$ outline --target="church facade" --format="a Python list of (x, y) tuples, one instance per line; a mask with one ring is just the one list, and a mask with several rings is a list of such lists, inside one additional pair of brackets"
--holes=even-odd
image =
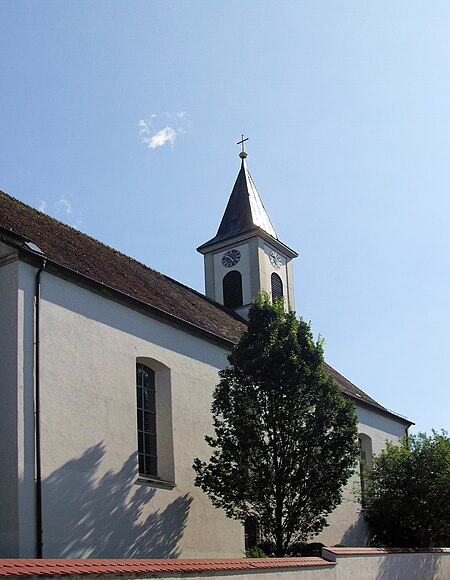
[[(244, 550), (244, 531), (240, 523), (226, 518), (194, 484), (193, 459), (210, 457), (203, 435), (212, 432), (210, 405), (219, 370), (227, 364), (226, 356), (246, 327), (245, 319), (251, 299), (261, 288), (275, 297), (283, 296), (288, 307), (294, 308), (292, 261), (297, 254), (278, 239), (246, 166), (246, 154), (242, 152), (239, 174), (216, 236), (198, 248), (205, 258), (206, 297), (0, 191), (0, 398), (3, 417), (0, 427), (1, 444), (0, 497), (0, 557), (83, 558), (242, 557)], [(368, 461), (386, 442), (404, 435), (411, 423), (383, 407), (331, 367), (326, 367), (345, 395), (356, 402), (362, 453)], [(330, 515), (330, 524), (317, 539), (328, 545), (344, 542), (348, 545), (364, 544), (365, 522), (350, 490), (359, 477), (357, 472), (348, 485), (343, 503)]]

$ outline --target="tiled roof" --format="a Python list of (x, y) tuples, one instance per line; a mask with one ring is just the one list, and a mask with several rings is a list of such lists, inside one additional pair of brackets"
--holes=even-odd
[(27, 205), (3, 192), (0, 192), (0, 225), (21, 235), (37, 245), (51, 261), (173, 316), (230, 342), (237, 342), (245, 327), (245, 323), (240, 320), (238, 316), (210, 300), (201, 294), (63, 223)]
[[(79, 231), (47, 215), (0, 191), (0, 227), (19, 235), (38, 246), (51, 262), (83, 276), (87, 280), (92, 280), (152, 307), (185, 323), (231, 343), (236, 343), (247, 326), (245, 322), (232, 312), (201, 294)], [(387, 410), (327, 364), (326, 369), (338, 384), (344, 393), (355, 399), (387, 412)]]
[(133, 574), (175, 573), (224, 572), (252, 570), (306, 568), (334, 566), (334, 563), (315, 557), (300, 558), (230, 559), (213, 559), (139, 560), (106, 560), (84, 559), (0, 559), (0, 576), (45, 576), (103, 574)]
[(383, 407), (376, 401), (338, 372), (325, 362), (325, 368), (328, 373), (335, 381), (340, 387), (342, 392), (357, 400), (359, 400), (371, 405), (378, 407), (381, 409), (387, 410)]

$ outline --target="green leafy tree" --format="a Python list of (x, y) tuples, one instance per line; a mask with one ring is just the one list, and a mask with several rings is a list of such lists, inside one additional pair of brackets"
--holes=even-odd
[(386, 449), (373, 458), (372, 466), (365, 466), (365, 479), (364, 504), (368, 521), (374, 535), (374, 543), (387, 546), (402, 547), (419, 547), (426, 548), (448, 542), (450, 533), (450, 440), (445, 431), (439, 433), (434, 431), (431, 437), (423, 433), (402, 438), (399, 444), (387, 443)]
[(357, 423), (353, 403), (344, 398), (338, 387), (323, 368), (322, 339), (314, 341), (310, 327), (304, 320), (297, 320), (294, 312), (286, 313), (282, 300), (272, 304), (267, 294), (261, 294), (250, 307), (248, 328), (228, 357), (230, 365), (220, 372), (220, 382), (214, 392), (212, 410), (215, 436), (205, 438), (214, 451), (208, 463), (195, 459), (196, 483), (208, 494), (214, 506), (224, 509), (228, 517), (245, 522), (247, 517), (257, 518), (262, 539), (273, 544), (276, 556), (284, 556), (294, 542), (303, 541), (321, 531), (326, 524), (326, 517), (341, 500), (342, 488), (351, 475), (358, 452), (357, 439)]

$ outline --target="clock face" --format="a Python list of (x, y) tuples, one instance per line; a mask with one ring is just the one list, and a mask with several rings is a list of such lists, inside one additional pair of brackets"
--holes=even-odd
[(241, 257), (240, 251), (236, 249), (232, 249), (225, 252), (222, 258), (222, 263), (224, 267), (229, 268), (230, 268), (236, 265), (239, 261)]
[(276, 252), (272, 251), (269, 256), (270, 260), (271, 263), (274, 268), (279, 269), (281, 268), (283, 264), (281, 256)]

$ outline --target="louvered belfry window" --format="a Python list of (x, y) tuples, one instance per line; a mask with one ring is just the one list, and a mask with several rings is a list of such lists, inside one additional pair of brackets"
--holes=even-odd
[(271, 286), (272, 300), (273, 302), (278, 299), (283, 298), (283, 284), (281, 279), (279, 275), (275, 273), (271, 273)]
[(139, 464), (139, 475), (157, 476), (157, 444), (156, 421), (156, 402), (155, 373), (151, 368), (139, 363), (136, 366), (137, 409), (138, 450)]
[(235, 270), (226, 274), (223, 279), (223, 293), (224, 305), (231, 308), (235, 308), (243, 305), (242, 278), (241, 272)]

